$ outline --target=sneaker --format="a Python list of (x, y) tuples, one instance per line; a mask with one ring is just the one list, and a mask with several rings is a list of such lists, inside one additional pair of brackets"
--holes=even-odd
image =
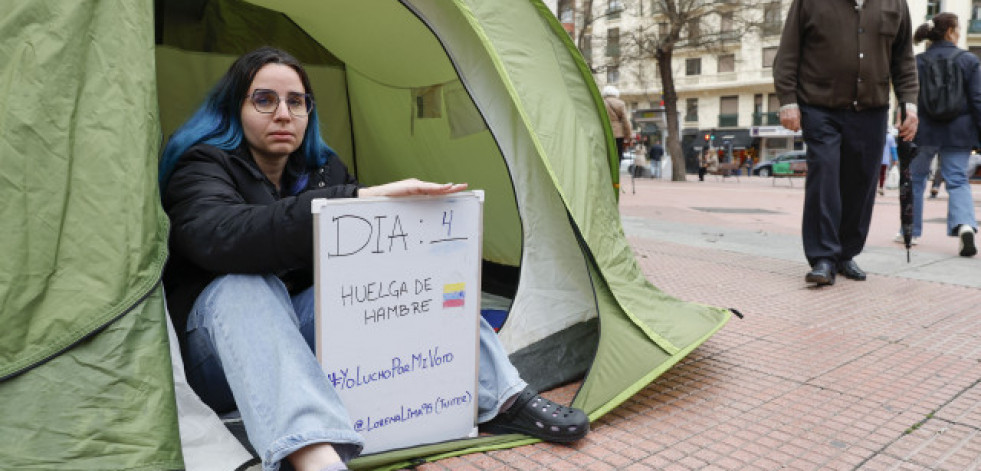
[(958, 230), (958, 237), (960, 241), (959, 248), (959, 256), (971, 257), (977, 254), (977, 248), (975, 244), (974, 229), (965, 224), (960, 224)]
[(884, 195), (884, 190), (880, 188), (879, 190), (878, 188), (878, 194), (880, 195)]
[[(905, 242), (902, 233), (897, 233), (893, 240), (893, 241), (897, 243), (904, 244)], [(920, 238), (921, 237), (914, 236), (911, 240), (911, 245), (917, 245)]]
[(929, 198), (933, 199), (937, 198), (938, 193), (938, 189), (936, 188), (931, 188), (930, 192), (930, 196)]

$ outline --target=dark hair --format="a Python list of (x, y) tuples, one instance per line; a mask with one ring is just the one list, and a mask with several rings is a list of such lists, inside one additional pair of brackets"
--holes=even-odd
[[(287, 52), (267, 46), (256, 49), (239, 57), (229, 68), (209, 93), (204, 102), (195, 112), (170, 138), (164, 150), (159, 166), (159, 180), (161, 192), (165, 189), (174, 167), (181, 156), (192, 146), (200, 143), (207, 144), (226, 150), (231, 150), (240, 146), (243, 138), (243, 132), (240, 116), (242, 103), (258, 70), (270, 63), (286, 65), (296, 71), (306, 92), (314, 97), (309, 78), (300, 62)], [(307, 172), (325, 164), (329, 155), (337, 155), (325, 143), (320, 133), (317, 110), (315, 106), (308, 116), (307, 127), (299, 151), (304, 157)], [(308, 180), (308, 175), (305, 171), (291, 190), (294, 194), (302, 190)]]
[[(948, 30), (958, 27), (958, 18), (956, 14), (944, 12), (936, 15), (929, 21), (921, 25), (915, 30), (913, 38), (915, 43), (918, 44), (924, 40), (928, 40), (932, 42), (944, 40)], [(931, 21), (933, 26), (931, 27)]]

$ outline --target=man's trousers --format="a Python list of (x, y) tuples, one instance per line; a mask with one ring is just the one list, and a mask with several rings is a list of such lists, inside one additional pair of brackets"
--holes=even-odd
[(875, 197), (876, 181), (884, 145), (888, 111), (887, 107), (858, 111), (851, 109), (832, 109), (800, 104), (803, 137), (806, 145), (807, 172), (802, 226), (803, 248), (810, 266), (822, 259), (837, 263), (849, 260), (862, 252), (868, 234)]

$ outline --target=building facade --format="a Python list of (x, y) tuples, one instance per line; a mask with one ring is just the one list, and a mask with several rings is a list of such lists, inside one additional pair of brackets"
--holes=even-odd
[[(744, 0), (740, 2), (713, 0), (702, 0), (696, 7), (675, 44), (671, 66), (676, 91), (683, 147), (688, 157), (706, 144), (705, 136), (715, 137), (708, 143), (714, 147), (726, 148), (735, 159), (767, 160), (801, 145), (799, 133), (793, 133), (779, 125), (779, 104), (773, 86), (772, 65), (791, 0)], [(671, 32), (663, 11), (667, 0), (551, 0), (550, 5), (585, 57), (600, 88), (610, 84), (617, 87), (630, 110), (641, 117), (661, 107), (662, 84), (656, 61), (649, 48), (650, 44)], [(961, 38), (959, 46), (981, 55), (981, 0), (907, 0), (914, 29), (935, 14), (944, 11), (957, 14), (961, 20)], [(914, 52), (921, 52), (926, 44), (920, 44)]]

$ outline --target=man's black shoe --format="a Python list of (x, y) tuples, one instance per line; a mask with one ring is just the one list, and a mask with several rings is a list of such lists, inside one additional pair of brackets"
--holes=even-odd
[(815, 263), (815, 264), (805, 277), (805, 282), (815, 283), (819, 286), (826, 285), (833, 285), (835, 281), (835, 272), (833, 264), (829, 261), (825, 260), (821, 260)]
[(847, 260), (849, 261), (840, 262), (838, 268), (838, 272), (842, 274), (847, 278), (854, 280), (862, 281), (866, 280), (866, 273), (852, 260)]

